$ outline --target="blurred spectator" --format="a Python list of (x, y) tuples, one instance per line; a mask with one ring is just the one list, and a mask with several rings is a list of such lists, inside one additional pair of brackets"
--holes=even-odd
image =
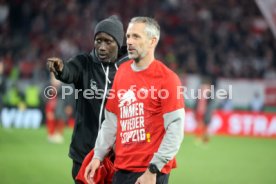
[(222, 100), (219, 105), (219, 109), (223, 110), (224, 111), (229, 112), (233, 110), (234, 108), (233, 104), (232, 99), (229, 98), (229, 93), (228, 93), (225, 99)]
[[(71, 95), (66, 97), (65, 102), (65, 107), (64, 111), (67, 117), (67, 121), (68, 127), (73, 128), (74, 128), (75, 116), (74, 108), (75, 106), (75, 101), (74, 94)], [(70, 87), (74, 88), (73, 86)]]
[[(228, 78), (271, 78), (276, 75), (276, 43), (266, 23), (254, 1), (224, 0), (190, 1), (186, 0), (178, 1), (172, 0), (156, 1), (158, 0), (144, 1), (131, 0), (126, 2), (121, 0), (115, 3), (111, 1), (63, 0), (53, 2), (32, 0), (26, 1), (12, 1), (0, 0), (0, 53), (11, 53), (12, 66), (20, 64), (21, 77), (32, 78), (31, 72), (37, 73), (36, 70), (41, 70), (45, 65), (45, 59), (53, 55), (60, 55), (66, 60), (70, 56), (80, 51), (89, 52), (92, 40), (88, 39), (96, 22), (112, 14), (118, 14), (125, 23), (132, 17), (138, 14), (155, 17), (164, 30), (157, 51), (157, 56), (161, 58), (167, 58), (166, 64), (179, 72), (193, 73)], [(126, 11), (124, 7), (129, 7)]]
[(35, 84), (34, 83), (33, 79), (30, 84), (25, 88), (25, 103), (28, 108), (40, 108), (41, 103), (41, 99), (40, 96), (41, 92), (39, 86)]
[(6, 90), (6, 92), (4, 96), (4, 105), (8, 107), (23, 108), (24, 108), (24, 102), (23, 104), (24, 94), (19, 90), (18, 85), (16, 82), (13, 82), (10, 87)]
[(50, 97), (46, 103), (45, 109), (46, 117), (46, 122), (48, 134), (48, 141), (52, 143), (63, 143), (64, 141), (63, 135), (63, 131), (65, 124), (66, 119), (67, 121), (67, 115), (65, 112), (66, 107), (65, 102), (66, 101), (61, 98), (61, 82), (54, 77), (52, 73), (51, 75), (50, 82), (51, 87), (55, 87), (55, 90), (50, 91), (49, 95)]
[(0, 25), (4, 23), (7, 19), (9, 14), (9, 7), (7, 3), (6, 4), (5, 0), (0, 0)]
[(259, 92), (255, 92), (252, 100), (251, 101), (249, 108), (250, 110), (254, 112), (258, 112), (263, 111), (264, 107), (264, 99), (260, 94)]
[(0, 58), (0, 112), (1, 112), (3, 104), (3, 97), (5, 93), (6, 89), (6, 82), (4, 74), (4, 64), (2, 60)]
[(209, 142), (209, 138), (208, 127), (211, 121), (211, 117), (214, 109), (215, 109), (215, 99), (212, 99), (212, 94), (210, 94), (215, 92), (216, 91), (212, 91), (212, 85), (214, 88), (214, 85), (211, 80), (211, 79), (204, 77), (202, 83), (199, 88), (199, 93), (194, 112), (195, 112), (195, 118), (197, 122), (197, 129), (195, 133), (196, 133), (197, 138), (196, 143), (207, 143)]

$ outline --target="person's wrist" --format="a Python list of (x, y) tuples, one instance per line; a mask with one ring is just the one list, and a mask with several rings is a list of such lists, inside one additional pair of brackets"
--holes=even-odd
[(58, 73), (61, 74), (62, 74), (64, 69), (64, 65), (63, 61), (60, 62), (62, 62), (59, 67), (58, 69)]
[(101, 163), (104, 159), (104, 157), (102, 157), (99, 155), (94, 154), (93, 158), (92, 157), (92, 161), (94, 159), (100, 161)]
[(158, 168), (155, 164), (150, 163), (148, 167), (148, 171), (153, 174), (158, 174), (160, 172)]
[(149, 171), (151, 170), (147, 169), (145, 173), (147, 175), (152, 177), (156, 177), (158, 175), (155, 173), (153, 173)]

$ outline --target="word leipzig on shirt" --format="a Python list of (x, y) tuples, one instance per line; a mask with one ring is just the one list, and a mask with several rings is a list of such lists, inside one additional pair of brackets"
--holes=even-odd
[(134, 142), (144, 142), (146, 139), (146, 135), (144, 121), (144, 103), (138, 102), (137, 101), (135, 94), (130, 88), (129, 90), (122, 94), (118, 95), (119, 99), (120, 118), (121, 134), (120, 132), (121, 142), (122, 144), (126, 144)]

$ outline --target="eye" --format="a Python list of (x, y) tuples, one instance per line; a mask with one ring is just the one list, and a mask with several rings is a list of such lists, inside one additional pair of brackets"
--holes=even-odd
[(133, 37), (135, 39), (137, 39), (141, 37), (137, 34), (134, 34)]
[(96, 42), (98, 44), (102, 43), (101, 42), (101, 39), (97, 39)]

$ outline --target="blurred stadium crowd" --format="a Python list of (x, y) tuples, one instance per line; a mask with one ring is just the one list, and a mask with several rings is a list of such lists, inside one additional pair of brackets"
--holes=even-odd
[(132, 0), (126, 1), (120, 0), (116, 1), (100, 0), (61, 0), (55, 1), (45, 0), (41, 1), (35, 0), (0, 0), (0, 62), (3, 70), (0, 78), (34, 80), (40, 84), (49, 80), (49, 73), (46, 69), (46, 57), (57, 56), (67, 59), (80, 52), (89, 52), (93, 46), (93, 30), (96, 23), (100, 20), (116, 13), (122, 20), (126, 26), (131, 17), (139, 15), (155, 17), (161, 25), (161, 39), (157, 50), (158, 58), (164, 60), (169, 67), (180, 74), (197, 74), (207, 76), (227, 78), (266, 79), (276, 78), (276, 42), (254, 1), (248, 0), (241, 1), (237, 0), (158, 0)]
[(229, 78), (270, 78), (276, 75), (276, 44), (274, 39), (255, 4), (250, 0), (241, 1), (235, 0), (227, 0), (223, 1), (217, 0), (164, 0), (160, 1), (152, 0), (109, 1), (105, 0), (61, 0), (57, 1), (17, 0), (0, 0), (0, 7), (0, 49), (1, 59), (5, 66), (5, 75), (10, 75), (13, 68), (18, 67), (21, 78), (33, 78), (40, 79), (48, 75), (42, 76), (45, 71), (45, 61), (48, 56), (61, 56), (66, 59), (82, 51), (90, 51), (93, 44), (93, 28), (96, 22), (112, 14), (116, 14), (123, 20), (125, 27), (132, 16), (140, 15), (153, 16), (160, 22), (162, 30), (162, 38), (158, 50), (159, 58), (163, 58), (172, 69), (179, 72), (212, 75)]

